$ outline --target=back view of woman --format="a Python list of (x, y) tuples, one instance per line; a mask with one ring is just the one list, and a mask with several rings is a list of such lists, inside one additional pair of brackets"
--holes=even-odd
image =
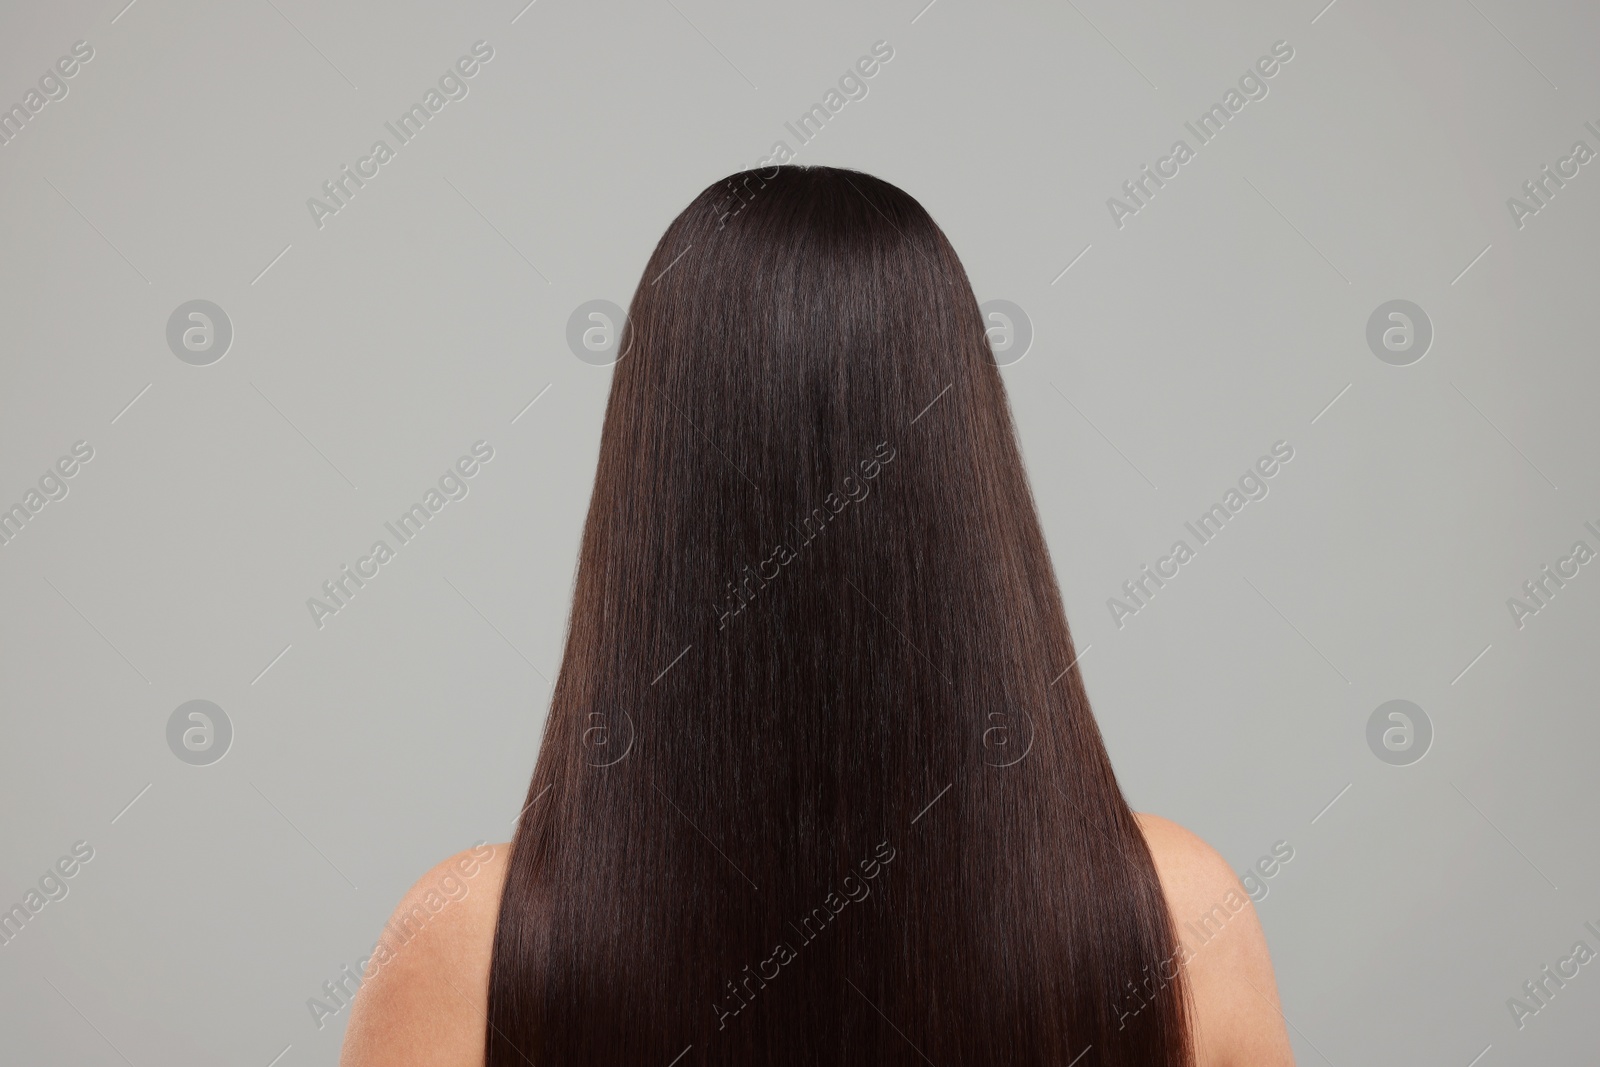
[(518, 1065), (1171, 1065), (1291, 1062), (1260, 930), (1248, 905), (1204, 948), (1179, 942), (1178, 922), (1240, 893), (1216, 854), (1175, 825), (1134, 815), (1121, 794), (1090, 709), (983, 320), (958, 256), (928, 213), (906, 193), (866, 174), (830, 168), (777, 167), (738, 174), (703, 191), (667, 229), (644, 271), (622, 336), (579, 564), (568, 642), (516, 837), (487, 864), (499, 893), (481, 888), (367, 976), (348, 1035), (344, 1062)]

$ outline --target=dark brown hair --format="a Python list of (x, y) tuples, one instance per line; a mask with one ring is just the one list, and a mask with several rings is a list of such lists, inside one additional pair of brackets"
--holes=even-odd
[(920, 204), (895, 186), (856, 171), (785, 166), (737, 174), (704, 190), (668, 227), (643, 272), (621, 340), (579, 563), (566, 650), (512, 854), (495, 937), (486, 1032), (488, 1065), (857, 1064), (1191, 1064), (1182, 975), (1161, 973), (1177, 944), (1148, 849), (1116, 781), (1086, 696), (999, 375), (970, 284), (952, 245)]

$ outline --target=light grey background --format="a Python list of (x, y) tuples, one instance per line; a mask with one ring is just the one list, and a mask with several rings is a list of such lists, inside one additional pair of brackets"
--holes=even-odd
[[(712, 0), (432, 4), (259, 0), (6, 4), (0, 17), (0, 103), (10, 106), (78, 39), (96, 54), (0, 154), (0, 503), (9, 508), (79, 439), (95, 455), (0, 553), (4, 742), (0, 746), (0, 904), (9, 909), (76, 840), (96, 854), (0, 954), (0, 1044), (9, 1063), (333, 1065), (348, 1011), (318, 1030), (305, 1002), (367, 952), (400, 894), (432, 864), (478, 839), (505, 840), (524, 794), (557, 665), (610, 374), (567, 351), (567, 315), (591, 298), (626, 302), (664, 226), (703, 185), (755, 162), (880, 39), (895, 56), (795, 159), (857, 167), (899, 184), (928, 206), (963, 256), (980, 300), (1012, 299), (1032, 318), (1033, 350), (1003, 371), (1098, 717), (1131, 800), (1194, 828), (1242, 871), (1281, 839), (1296, 850), (1259, 904), (1300, 1063), (1498, 1065), (1590, 1062), (1600, 1034), (1600, 964), (1590, 964), (1519, 1031), (1505, 1002), (1600, 923), (1596, 687), (1600, 564), (1590, 564), (1519, 630), (1505, 602), (1600, 523), (1595, 348), (1600, 162), (1590, 163), (1519, 230), (1505, 202), (1600, 123), (1599, 13), (1576, 0), (1127, 4), (740, 5)], [(319, 630), (305, 604), (480, 438), (496, 450), (469, 489)], [(1105, 604), (1279, 439), (1296, 449), (1271, 486), (1120, 630)], [(320, 230), (305, 204), (480, 39), (495, 58)], [(1295, 58), (1134, 217), (1114, 225), (1105, 201), (1159, 157), (1279, 39)], [(1436, 334), (1421, 362), (1391, 367), (1366, 347), (1367, 316), (1391, 298), (1419, 303)], [(1367, 748), (1367, 717), (1395, 697), (1423, 707), (1436, 735), (1423, 761), (1391, 767)], [(192, 367), (167, 349), (167, 317), (193, 298), (222, 306), (235, 333), (222, 361)], [(224, 760), (194, 767), (167, 748), (168, 716), (194, 698), (223, 707), (235, 732)]]

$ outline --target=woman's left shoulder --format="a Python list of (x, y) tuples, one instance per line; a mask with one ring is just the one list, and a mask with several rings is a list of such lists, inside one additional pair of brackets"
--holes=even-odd
[(489, 973), (495, 928), (510, 855), (509, 844), (479, 844), (443, 860), (421, 877), (403, 896), (368, 959), (353, 1005), (340, 1061), (342, 1067), (373, 1067), (401, 1062), (424, 1067), (482, 1067)]

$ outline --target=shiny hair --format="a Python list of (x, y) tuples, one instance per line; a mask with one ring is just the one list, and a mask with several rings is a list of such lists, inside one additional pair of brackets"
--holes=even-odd
[(837, 168), (780, 166), (736, 174), (705, 189), (668, 227), (646, 265), (623, 327), (581, 550), (565, 652), (509, 865), (494, 942), (486, 1035), (488, 1065), (823, 1064), (1187, 1065), (1193, 1057), (1182, 973), (1165, 973), (1178, 945), (1149, 851), (1115, 777), (1087, 699), (999, 374), (969, 280), (948, 238), (912, 196), (873, 176)]

